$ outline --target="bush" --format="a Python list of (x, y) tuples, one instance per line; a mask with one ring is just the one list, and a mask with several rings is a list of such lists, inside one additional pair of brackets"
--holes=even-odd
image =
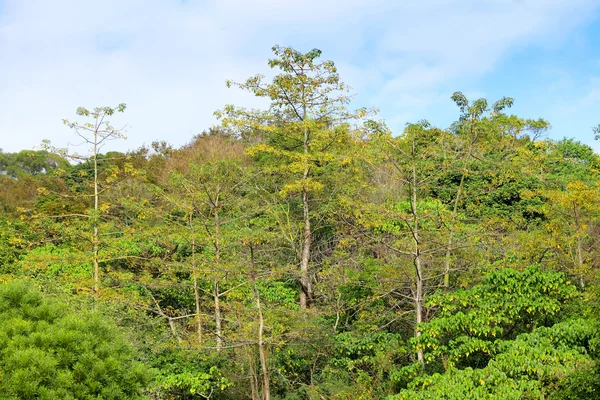
[(141, 399), (143, 389), (150, 379), (149, 372), (142, 364), (134, 361), (134, 350), (115, 327), (93, 313), (69, 313), (61, 303), (44, 297), (28, 283), (23, 280), (0, 285), (0, 399)]

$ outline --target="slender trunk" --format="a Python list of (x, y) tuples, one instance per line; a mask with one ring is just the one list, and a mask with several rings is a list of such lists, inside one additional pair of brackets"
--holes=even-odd
[(98, 227), (99, 221), (99, 201), (98, 184), (97, 147), (97, 130), (94, 134), (93, 161), (94, 167), (94, 206), (93, 229), (93, 236), (92, 240), (93, 244), (93, 291), (96, 296), (99, 292), (99, 231)]
[(256, 282), (256, 273), (255, 269), (253, 247), (250, 245), (250, 253), (251, 257), (250, 261), (251, 267), (251, 277), (253, 285), (253, 290), (259, 317), (258, 342), (259, 354), (263, 378), (263, 400), (270, 400), (270, 385), (269, 374), (266, 357), (266, 353), (264, 343), (264, 316), (263, 316), (259, 293)]
[(308, 193), (305, 188), (302, 195), (304, 224), (303, 237), (303, 244), (302, 248), (300, 269), (301, 274), (300, 281), (301, 285), (300, 300), (300, 307), (303, 309), (310, 307), (312, 297), (312, 293), (309, 274), (309, 266), (311, 243), (311, 229), (309, 213)]
[(168, 317), (167, 317), (169, 325), (173, 335), (174, 335), (179, 343), (182, 343), (182, 339), (177, 332), (175, 324), (173, 319)]
[(148, 291), (149, 294), (156, 306), (158, 311), (158, 314), (167, 319), (171, 331), (173, 335), (178, 341), (179, 343), (183, 343), (181, 338), (177, 332), (176, 327), (174, 320), (174, 319), (167, 315), (164, 311), (160, 306), (159, 302), (157, 300), (153, 295), (151, 291)]
[(214, 281), (214, 296), (215, 318), (215, 325), (216, 345), (216, 349), (218, 352), (222, 350), (223, 343), (222, 330), (222, 322), (220, 304), (219, 282), (217, 278)]
[[(444, 287), (449, 288), (450, 263), (451, 257), (451, 252), (453, 245), (454, 226), (452, 226), (449, 232), (448, 239), (446, 246), (446, 251), (444, 261)], [(466, 169), (464, 169), (461, 178), (460, 182), (454, 201), (453, 209), (451, 219), (451, 223), (454, 224), (458, 210), (458, 206), (462, 192), (464, 181), (466, 174)]]
[(454, 232), (450, 231), (446, 247), (446, 252), (444, 262), (444, 273), (443, 284), (445, 288), (449, 288), (450, 284), (450, 268), (451, 250), (453, 243), (453, 233)]
[(269, 374), (267, 365), (266, 360), (266, 354), (265, 350), (263, 337), (264, 325), (264, 321), (261, 308), (260, 299), (257, 293), (256, 301), (259, 312), (259, 343), (258, 341), (259, 349), (259, 353), (262, 371), (263, 373), (263, 400), (270, 400), (270, 387)]
[(253, 358), (248, 349), (248, 346), (244, 346), (246, 350), (246, 352), (248, 359), (249, 373), (250, 377), (251, 399), (254, 400), (260, 400), (258, 393), (258, 380), (254, 366), (254, 362)]
[(578, 231), (577, 236), (577, 246), (578, 264), (580, 283), (581, 287), (584, 288), (585, 286), (584, 276), (583, 272), (583, 268), (584, 262), (582, 248), (582, 239), (580, 234)]
[(581, 269), (583, 267), (584, 259), (583, 261), (582, 245), (582, 241), (580, 233), (578, 232), (576, 236), (577, 238), (577, 249), (578, 263), (578, 267)]
[[(218, 352), (222, 350), (223, 343), (221, 311), (220, 306), (220, 302), (219, 281), (217, 276), (214, 281), (214, 296), (215, 318), (216, 349)], [(214, 207), (215, 235), (214, 241), (215, 253), (215, 263), (217, 271), (216, 272), (218, 277), (221, 257), (220, 238), (220, 221), (218, 199), (217, 197), (217, 202)]]
[(580, 230), (579, 217), (577, 212), (575, 212), (576, 235), (577, 245), (577, 256), (578, 270), (581, 288), (585, 288), (585, 284), (583, 270), (584, 263), (582, 239)]
[(195, 302), (196, 314), (197, 336), (198, 344), (201, 345), (202, 343), (202, 335), (203, 333), (202, 322), (200, 306), (200, 302), (198, 286), (197, 279), (197, 272), (194, 266), (194, 273), (193, 280), (194, 290)]
[[(412, 175), (411, 195), (413, 224), (413, 234), (414, 251), (413, 255), (416, 277), (415, 293), (414, 297), (415, 315), (415, 338), (417, 339), (421, 336), (420, 325), (423, 321), (423, 275), (423, 269), (420, 249), (419, 234), (419, 223), (417, 205), (417, 183), (416, 166), (413, 162)], [(419, 363), (424, 364), (424, 356), (422, 348), (418, 344), (417, 357)], [(413, 155), (414, 153), (414, 141), (413, 143)]]
[(220, 243), (220, 217), (219, 212), (218, 205), (215, 205), (214, 211), (215, 233), (214, 243), (215, 251), (215, 262), (218, 266), (220, 263), (221, 254)]
[[(301, 274), (300, 281), (301, 285), (300, 302), (300, 307), (303, 309), (310, 307), (312, 298), (312, 291), (310, 286), (309, 267), (311, 244), (311, 226), (310, 221), (308, 191), (306, 184), (309, 173), (308, 157), (309, 149), (309, 131), (307, 127), (304, 127), (304, 134), (303, 147), (305, 158), (305, 164), (303, 174), (304, 187), (302, 193), (303, 215), (304, 223), (302, 249), (301, 254), (300, 270)], [(304, 110), (303, 118), (306, 119), (306, 107), (305, 105)]]
[(340, 319), (340, 311), (341, 291), (338, 295), (336, 303), (336, 319), (333, 328), (333, 333), (337, 335), (337, 331)]
[(190, 227), (190, 232), (192, 236), (191, 250), (192, 252), (192, 268), (193, 286), (195, 302), (196, 316), (196, 325), (198, 345), (202, 345), (202, 325), (200, 305), (200, 300), (198, 284), (197, 275), (197, 269), (195, 253), (196, 253), (196, 247), (195, 238), (192, 221), (192, 214), (190, 213), (189, 223)]
[(96, 296), (99, 292), (99, 244), (98, 240), (99, 234), (97, 226), (94, 226), (93, 229), (93, 291)]
[[(422, 268), (420, 256), (416, 256), (414, 262), (417, 275), (416, 283), (415, 300), (415, 338), (419, 338), (421, 335), (420, 327), (419, 326), (423, 321), (422, 314), (423, 316), (423, 289)], [(419, 346), (417, 353), (417, 358), (419, 363), (424, 364), (424, 358), (423, 349)]]
[[(300, 265), (300, 281), (301, 285), (300, 300), (300, 305), (301, 309), (306, 309), (310, 307), (312, 300), (312, 291), (309, 272), (309, 266), (311, 246), (311, 231), (308, 188), (306, 187), (306, 183), (309, 176), (309, 164), (308, 162), (310, 133), (308, 128), (305, 124), (304, 128), (303, 149), (305, 158), (304, 161), (303, 182), (304, 184), (302, 193), (303, 215), (304, 223), (302, 247)], [(306, 125), (307, 111), (307, 104), (305, 100), (306, 93), (303, 85), (302, 90), (302, 120)], [(301, 73), (304, 74), (304, 69)]]
[[(463, 190), (464, 182), (469, 170), (469, 163), (472, 153), (475, 140), (475, 132), (473, 127), (471, 127), (471, 137), (468, 151), (463, 164), (463, 170), (458, 188), (453, 203), (453, 209), (451, 219), (451, 223), (454, 224), (457, 215), (459, 202), (460, 202)], [(454, 233), (454, 226), (452, 226), (449, 233), (448, 240), (446, 244), (446, 251), (444, 261), (444, 287), (449, 288), (449, 282), (451, 253), (453, 245)]]

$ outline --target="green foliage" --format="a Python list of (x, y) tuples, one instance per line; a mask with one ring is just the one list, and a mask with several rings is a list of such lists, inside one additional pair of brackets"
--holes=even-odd
[(395, 384), (391, 378), (395, 371), (396, 366), (407, 358), (407, 350), (403, 343), (401, 335), (383, 332), (366, 335), (359, 335), (349, 332), (338, 334), (333, 337), (334, 342), (332, 354), (321, 375), (322, 383), (319, 387), (319, 393), (329, 399), (359, 399), (380, 398), (395, 391)]
[(587, 183), (598, 179), (594, 176), (600, 167), (600, 160), (598, 156), (591, 147), (575, 140), (565, 138), (557, 142), (549, 143), (549, 151), (547, 156), (552, 161), (548, 166), (548, 172), (551, 176), (553, 181), (562, 186), (566, 184), (573, 179), (582, 180)]
[(29, 236), (26, 232), (27, 226), (19, 220), (12, 220), (4, 218), (0, 218), (0, 274), (8, 274), (16, 272), (15, 269), (15, 265), (20, 256), (26, 252)]
[(48, 244), (29, 251), (16, 265), (18, 273), (21, 276), (34, 277), (40, 281), (53, 280), (62, 282), (68, 290), (79, 288), (85, 283), (89, 283), (91, 276), (90, 269), (84, 254), (76, 252), (73, 247), (69, 248), (65, 246), (58, 247), (52, 244)]
[[(67, 312), (68, 306), (44, 298), (21, 283), (0, 287), (0, 398), (140, 398), (149, 378), (135, 354), (156, 372), (147, 394), (153, 398), (234, 400), (245, 399), (342, 400), (396, 398), (419, 399), (579, 399), (599, 398), (598, 342), (600, 244), (600, 161), (591, 147), (574, 140), (540, 140), (549, 122), (508, 114), (513, 98), (470, 100), (459, 91), (451, 96), (457, 107), (456, 121), (445, 130), (422, 120), (394, 133), (383, 121), (364, 121), (371, 111), (353, 107), (351, 92), (332, 61), (322, 61), (319, 49), (305, 52), (275, 45), (269, 64), (272, 80), (258, 74), (235, 86), (268, 102), (266, 109), (254, 110), (228, 105), (216, 113), (221, 123), (178, 148), (161, 141), (128, 153), (102, 152), (103, 145), (125, 133), (108, 122), (126, 106), (76, 109), (81, 122), (63, 121), (87, 145), (82, 155), (44, 145), (47, 150), (0, 154), (0, 282), (22, 276), (79, 309), (94, 308), (99, 314)], [(119, 325), (136, 348), (135, 353), (106, 318)], [(79, 161), (70, 166), (65, 156)]]
[(221, 392), (232, 386), (232, 382), (225, 378), (216, 366), (212, 365), (213, 360), (207, 359), (201, 355), (193, 353), (178, 352), (176, 349), (165, 349), (153, 358), (153, 363), (157, 368), (158, 372), (153, 385), (152, 392), (166, 399), (200, 399), (211, 398), (215, 392)]
[(514, 340), (503, 342), (494, 358), (484, 368), (476, 369), (469, 367), (463, 369), (451, 368), (443, 374), (436, 374), (416, 379), (409, 385), (409, 389), (388, 398), (405, 400), (414, 399), (536, 399), (542, 398), (559, 399), (585, 399), (597, 397), (600, 392), (599, 381), (596, 374), (597, 368), (592, 357), (598, 357), (599, 332), (598, 321), (578, 319), (559, 323), (551, 327), (538, 328), (529, 333), (520, 335)]
[(441, 362), (445, 368), (470, 366), (477, 367), (484, 363), (497, 352), (503, 341), (514, 339), (518, 334), (530, 331), (539, 326), (547, 326), (555, 323), (565, 302), (577, 296), (576, 287), (561, 273), (542, 271), (539, 266), (531, 266), (520, 272), (509, 268), (499, 269), (484, 276), (482, 283), (471, 288), (452, 292), (441, 292), (430, 297), (428, 306), (438, 310), (435, 318), (421, 327), (422, 334), (416, 345), (427, 350), (426, 359), (430, 362)]
[(43, 150), (36, 151), (30, 150), (24, 150), (17, 153), (5, 153), (0, 150), (0, 175), (6, 175), (12, 178), (21, 178), (28, 175), (50, 174), (60, 168), (63, 169), (70, 167), (68, 161), (59, 155)]
[(107, 323), (95, 314), (80, 313), (76, 314), (66, 312), (63, 304), (44, 298), (25, 281), (18, 281), (0, 285), (0, 390), (2, 399), (82, 399), (93, 398), (116, 399), (141, 399), (143, 390), (149, 380), (149, 372), (145, 366), (135, 361), (134, 351), (115, 327)]

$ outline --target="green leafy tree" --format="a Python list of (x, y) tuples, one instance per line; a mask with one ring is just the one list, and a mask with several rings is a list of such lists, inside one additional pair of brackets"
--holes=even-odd
[(465, 194), (465, 181), (473, 169), (472, 165), (477, 159), (477, 154), (481, 152), (482, 145), (486, 138), (486, 128), (482, 121), (485, 114), (491, 111), (493, 116), (499, 116), (505, 108), (511, 108), (514, 99), (508, 98), (503, 98), (495, 103), (490, 110), (486, 99), (478, 99), (470, 103), (464, 94), (456, 92), (452, 95), (452, 99), (461, 111), (459, 122), (455, 123), (454, 130), (456, 139), (455, 153), (459, 179), (455, 192), (451, 199), (450, 206), (452, 211), (451, 218), (446, 224), (449, 228), (449, 232), (447, 236), (446, 251), (444, 261), (444, 287), (450, 287), (451, 256), (454, 244), (459, 208)]
[(445, 169), (444, 174), (437, 179), (440, 187), (433, 189), (451, 209), (451, 216), (445, 223), (448, 233), (446, 239), (446, 250), (444, 260), (444, 287), (450, 287), (450, 272), (462, 269), (452, 261), (457, 248), (473, 246), (476, 236), (486, 236), (469, 229), (461, 233), (468, 221), (480, 216), (486, 202), (485, 196), (496, 196), (489, 206), (498, 207), (503, 198), (512, 198), (515, 194), (511, 184), (515, 175), (530, 170), (527, 147), (531, 137), (535, 140), (550, 126), (544, 119), (526, 119), (505, 113), (515, 103), (513, 98), (504, 97), (490, 105), (486, 99), (481, 98), (470, 102), (462, 92), (456, 92), (451, 97), (460, 110), (460, 118), (450, 128), (452, 134), (443, 145), (447, 150), (447, 155), (450, 159), (446, 166), (437, 165)]
[(576, 319), (559, 323), (551, 327), (540, 327), (531, 332), (520, 335), (514, 340), (503, 342), (494, 358), (483, 368), (468, 367), (464, 369), (451, 368), (443, 374), (437, 374), (417, 379), (410, 384), (408, 389), (397, 395), (388, 397), (389, 400), (411, 400), (440, 399), (448, 400), (471, 399), (586, 399), (598, 397), (600, 388), (595, 359), (598, 355), (598, 322), (591, 320)]
[(64, 124), (73, 130), (86, 144), (90, 146), (91, 156), (70, 155), (70, 157), (75, 157), (81, 160), (90, 160), (93, 165), (93, 193), (94, 207), (91, 215), (93, 256), (92, 260), (93, 266), (93, 271), (94, 293), (98, 293), (100, 280), (99, 275), (99, 260), (100, 238), (99, 234), (100, 206), (100, 187), (98, 179), (98, 156), (100, 151), (108, 141), (124, 137), (122, 129), (115, 129), (107, 119), (116, 112), (124, 112), (126, 107), (123, 103), (114, 108), (108, 107), (98, 107), (90, 111), (82, 107), (77, 108), (77, 115), (90, 118), (91, 122), (80, 123), (67, 120), (63, 120)]
[(17, 153), (4, 153), (0, 148), (0, 173), (8, 176), (12, 178), (20, 178), (26, 175), (34, 175), (47, 174), (59, 168), (66, 168), (70, 165), (66, 159), (57, 154), (42, 150), (35, 151), (31, 150), (24, 150)]
[[(186, 163), (176, 166), (164, 193), (169, 204), (185, 216), (187, 242), (190, 248), (189, 261), (191, 265), (196, 306), (197, 324), (200, 323), (200, 290), (198, 275), (199, 266), (203, 267), (202, 278), (210, 282), (211, 289), (207, 291), (212, 297), (215, 329), (214, 333), (217, 352), (221, 351), (224, 345), (223, 312), (222, 300), (236, 285), (227, 289), (223, 287), (227, 276), (240, 278), (237, 256), (239, 244), (237, 237), (239, 228), (237, 224), (243, 216), (240, 210), (240, 202), (244, 199), (241, 194), (246, 178), (243, 164), (244, 160), (243, 147), (222, 138), (211, 135), (198, 137), (188, 150), (182, 153), (180, 160)], [(201, 326), (197, 325), (197, 331), (199, 335)]]
[(423, 334), (417, 341), (419, 346), (427, 351), (427, 362), (439, 362), (446, 368), (457, 366), (475, 366), (485, 361), (496, 352), (496, 348), (502, 341), (514, 339), (518, 333), (528, 332), (537, 327), (551, 325), (560, 318), (560, 312), (566, 302), (577, 295), (576, 287), (561, 273), (544, 272), (537, 266), (532, 266), (520, 272), (510, 268), (502, 268), (491, 272), (484, 276), (482, 283), (471, 288), (447, 293), (439, 293), (429, 299), (429, 307), (439, 310), (436, 317), (421, 327)]

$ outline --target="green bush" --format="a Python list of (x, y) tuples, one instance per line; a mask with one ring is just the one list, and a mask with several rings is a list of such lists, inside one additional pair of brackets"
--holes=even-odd
[(116, 328), (94, 313), (69, 313), (61, 303), (44, 297), (28, 283), (23, 280), (0, 285), (0, 399), (141, 399), (143, 389), (150, 379), (149, 372), (142, 364), (135, 361), (133, 349)]

